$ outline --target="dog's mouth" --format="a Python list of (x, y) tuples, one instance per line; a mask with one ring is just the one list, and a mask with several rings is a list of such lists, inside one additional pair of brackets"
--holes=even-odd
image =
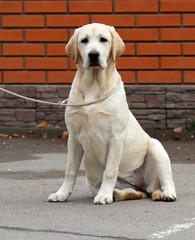
[(100, 67), (102, 66), (98, 63), (100, 62), (90, 62), (89, 65), (89, 67), (92, 67), (97, 68), (95, 67)]

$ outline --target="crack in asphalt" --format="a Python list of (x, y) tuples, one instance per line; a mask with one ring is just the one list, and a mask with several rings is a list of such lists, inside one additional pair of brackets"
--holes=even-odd
[(67, 234), (77, 236), (90, 237), (102, 239), (103, 237), (106, 240), (106, 239), (110, 239), (125, 240), (146, 240), (144, 239), (140, 239), (139, 237), (139, 239), (123, 237), (104, 236), (100, 236), (85, 234), (70, 232), (59, 231), (51, 230), (45, 230), (43, 229), (35, 230), (27, 228), (12, 227), (4, 226), (0, 226), (0, 229), (3, 229), (13, 231), (19, 231), (23, 232), (26, 231), (34, 233), (38, 232), (39, 233), (50, 233)]

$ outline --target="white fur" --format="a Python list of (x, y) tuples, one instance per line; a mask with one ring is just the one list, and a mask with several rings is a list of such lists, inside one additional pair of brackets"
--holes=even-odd
[[(82, 159), (84, 160), (85, 171), (89, 187), (92, 192), (95, 196), (94, 201), (95, 204), (104, 204), (113, 202), (113, 191), (115, 187), (118, 176), (125, 178), (140, 170), (147, 191), (150, 195), (159, 188), (162, 192), (161, 200), (175, 200), (176, 196), (169, 158), (166, 152), (160, 143), (156, 140), (149, 137), (141, 127), (135, 118), (129, 110), (123, 84), (114, 94), (104, 101), (91, 105), (83, 107), (67, 107), (65, 115), (66, 124), (69, 132), (68, 147), (68, 159), (64, 182), (59, 190), (55, 193), (50, 195), (48, 201), (66, 201), (72, 192), (75, 183), (78, 170)], [(115, 67), (115, 58), (123, 53), (124, 49), (124, 43), (112, 27), (101, 24), (90, 24), (76, 30), (73, 36), (70, 40), (66, 48), (67, 54), (75, 59), (78, 69), (71, 88), (69, 99), (70, 104), (83, 103), (103, 97), (113, 89), (120, 80), (120, 76)], [(90, 61), (88, 55), (90, 51), (98, 51), (100, 55), (99, 59), (100, 67), (90, 67)], [(100, 42), (102, 36), (108, 40), (105, 42)], [(87, 43), (80, 42), (85, 38), (89, 39)]]

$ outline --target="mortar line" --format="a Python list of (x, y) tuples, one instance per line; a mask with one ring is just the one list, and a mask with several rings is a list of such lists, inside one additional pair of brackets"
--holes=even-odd
[(67, 14), (71, 13), (69, 11), (70, 4), (69, 6), (69, 0), (67, 0)]

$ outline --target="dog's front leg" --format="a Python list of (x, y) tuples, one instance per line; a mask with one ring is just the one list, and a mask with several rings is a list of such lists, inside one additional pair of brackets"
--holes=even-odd
[(76, 180), (77, 174), (83, 155), (83, 151), (82, 147), (78, 142), (76, 138), (76, 137), (70, 135), (68, 141), (68, 159), (65, 174), (65, 178), (63, 183), (59, 190), (55, 193), (51, 194), (48, 199), (48, 201), (55, 202), (59, 202), (66, 201), (71, 194), (73, 190)]
[(94, 204), (105, 204), (112, 203), (113, 201), (113, 191), (116, 184), (118, 173), (119, 166), (122, 154), (123, 148), (123, 141), (117, 137), (113, 137), (111, 141), (110, 140), (110, 145), (108, 149), (108, 153), (106, 167), (104, 172), (103, 177), (102, 183), (99, 191), (97, 195), (94, 199)]

